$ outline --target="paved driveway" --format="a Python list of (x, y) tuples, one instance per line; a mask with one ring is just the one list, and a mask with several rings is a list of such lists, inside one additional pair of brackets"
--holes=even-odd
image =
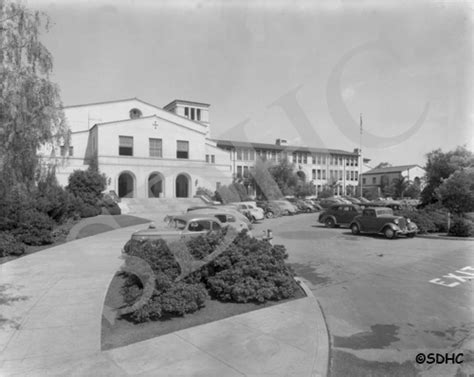
[(450, 365), (437, 366), (416, 364), (415, 358), (418, 353), (465, 353), (465, 362), (461, 365), (465, 373), (474, 373), (474, 367), (472, 363), (474, 298), (473, 291), (474, 265), (474, 245), (472, 241), (439, 240), (422, 238), (389, 240), (378, 236), (352, 236), (349, 229), (327, 229), (318, 224), (316, 214), (273, 219), (256, 226), (255, 233), (271, 227), (275, 237), (274, 242), (287, 245), (289, 259), (298, 275), (307, 279), (314, 294), (319, 299), (325, 314), (332, 341), (332, 376), (414, 376), (419, 375), (454, 376), (460, 365)]

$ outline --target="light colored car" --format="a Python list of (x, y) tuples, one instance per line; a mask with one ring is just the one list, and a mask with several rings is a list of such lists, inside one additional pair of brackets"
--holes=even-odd
[(167, 226), (162, 228), (158, 228), (153, 223), (146, 229), (134, 232), (131, 237), (132, 240), (151, 240), (156, 239), (175, 240), (203, 235), (213, 231), (218, 231), (227, 225), (222, 223), (215, 217), (211, 215), (199, 214), (183, 214), (185, 215), (167, 216)]
[(200, 209), (192, 212), (193, 214), (200, 215), (212, 216), (218, 219), (221, 223), (229, 226), (240, 232), (240, 231), (245, 230), (250, 231), (249, 225), (250, 224), (247, 218), (243, 215), (239, 213), (236, 214), (229, 211), (221, 210), (220, 212), (219, 209)]
[(285, 200), (272, 200), (271, 203), (274, 203), (279, 206), (282, 211), (283, 214), (292, 215), (296, 214), (298, 210), (297, 209), (293, 204)]
[(248, 213), (248, 217), (252, 220), (255, 221), (259, 221), (264, 219), (265, 217), (263, 209), (257, 207), (255, 203), (251, 202), (239, 202), (235, 203), (229, 203), (233, 206), (240, 212), (245, 214)]
[(188, 209), (188, 213), (197, 213), (201, 214), (212, 213), (220, 213), (224, 212), (229, 214), (235, 216), (236, 220), (244, 222), (247, 226), (250, 231), (253, 227), (250, 220), (243, 214), (236, 209), (235, 207), (231, 206), (226, 206), (222, 205), (224, 206), (220, 206), (212, 207), (212, 206), (204, 208), (197, 208), (192, 210)]
[(410, 221), (410, 219), (394, 215), (393, 210), (387, 207), (370, 207), (364, 209), (361, 215), (356, 216), (351, 223), (350, 227), (353, 234), (366, 233), (380, 233), (384, 234), (386, 238), (391, 239), (398, 237), (400, 235), (405, 235), (408, 237), (414, 237), (419, 229), (416, 224)]

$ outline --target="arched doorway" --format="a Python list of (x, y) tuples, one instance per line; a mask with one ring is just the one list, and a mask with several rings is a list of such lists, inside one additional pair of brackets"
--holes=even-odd
[(154, 198), (163, 197), (164, 189), (164, 179), (161, 173), (151, 173), (148, 179), (148, 197), (150, 198)]
[(189, 178), (187, 175), (183, 174), (179, 174), (176, 179), (176, 197), (178, 198), (182, 198), (189, 197)]
[(134, 197), (134, 178), (132, 174), (128, 172), (124, 172), (119, 175), (118, 182), (118, 196), (121, 198), (130, 198)]

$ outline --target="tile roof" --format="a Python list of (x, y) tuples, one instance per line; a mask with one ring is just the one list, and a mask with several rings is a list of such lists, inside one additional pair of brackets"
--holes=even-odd
[(284, 150), (293, 152), (297, 151), (315, 153), (326, 153), (342, 155), (346, 155), (357, 156), (359, 153), (345, 151), (337, 149), (318, 148), (303, 146), (277, 145), (278, 144), (261, 143), (229, 140), (213, 139), (219, 147), (244, 147), (258, 149), (266, 149), (278, 151), (282, 151)]
[(413, 165), (404, 165), (387, 167), (379, 168), (375, 168), (362, 174), (363, 175), (381, 174), (388, 173), (395, 173), (404, 171), (410, 169), (414, 167), (420, 167), (420, 166), (416, 164), (411, 164)]

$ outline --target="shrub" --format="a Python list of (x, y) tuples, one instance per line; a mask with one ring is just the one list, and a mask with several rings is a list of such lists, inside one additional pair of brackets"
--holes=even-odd
[(417, 225), (419, 229), (419, 233), (442, 232), (447, 232), (448, 228), (447, 222), (448, 216), (447, 212), (438, 207), (429, 206), (419, 210), (407, 209), (403, 209), (399, 211), (395, 211), (396, 214), (402, 216), (409, 218)]
[(119, 215), (121, 214), (121, 210), (117, 203), (115, 202), (110, 198), (103, 198), (99, 203), (101, 209), (101, 213), (104, 215)]
[(73, 216), (74, 209), (76, 203), (74, 195), (68, 192), (58, 185), (54, 185), (40, 182), (38, 185), (38, 189), (35, 195), (35, 208), (47, 215), (58, 223), (62, 223), (68, 218)]
[(11, 233), (7, 232), (0, 232), (0, 257), (12, 255), (18, 256), (24, 254), (25, 250), (25, 245), (17, 240)]
[(449, 235), (463, 237), (469, 237), (474, 235), (474, 226), (473, 222), (465, 218), (461, 217), (454, 217), (453, 221), (449, 230)]
[(75, 209), (81, 218), (85, 218), (97, 216), (103, 212), (99, 206), (90, 205), (90, 204), (79, 201), (79, 202)]
[(279, 245), (273, 246), (267, 242), (252, 238), (244, 233), (240, 233), (228, 248), (207, 266), (209, 276), (206, 280), (206, 285), (211, 295), (222, 301), (245, 302), (257, 302), (261, 303), (271, 300), (280, 300), (294, 296), (297, 289), (297, 285), (293, 278), (293, 274), (284, 262), (287, 256), (284, 246)]
[[(195, 311), (204, 306), (205, 300), (208, 299), (208, 295), (203, 284), (197, 283), (191, 283), (183, 281), (176, 282), (175, 279), (179, 276), (180, 268), (168, 246), (165, 241), (160, 239), (160, 240), (141, 241), (131, 240), (126, 244), (124, 250), (126, 254), (140, 258), (147, 262), (155, 274), (155, 286), (153, 294), (150, 300), (131, 314), (130, 318), (135, 321), (140, 322), (155, 320), (165, 317), (180, 315)], [(138, 279), (134, 276), (129, 275), (127, 283), (124, 287), (123, 291), (125, 299), (128, 304), (132, 304), (141, 294), (143, 288)]]
[(51, 244), (53, 240), (52, 232), (54, 223), (46, 214), (40, 212), (35, 209), (28, 209), (20, 212), (16, 220), (16, 227), (11, 231), (18, 241), (22, 242), (28, 245), (38, 245)]
[(84, 170), (76, 170), (69, 176), (67, 190), (79, 198), (85, 203), (93, 206), (97, 205), (98, 200), (102, 198), (102, 192), (105, 190), (107, 182), (107, 177), (96, 170), (91, 168)]

